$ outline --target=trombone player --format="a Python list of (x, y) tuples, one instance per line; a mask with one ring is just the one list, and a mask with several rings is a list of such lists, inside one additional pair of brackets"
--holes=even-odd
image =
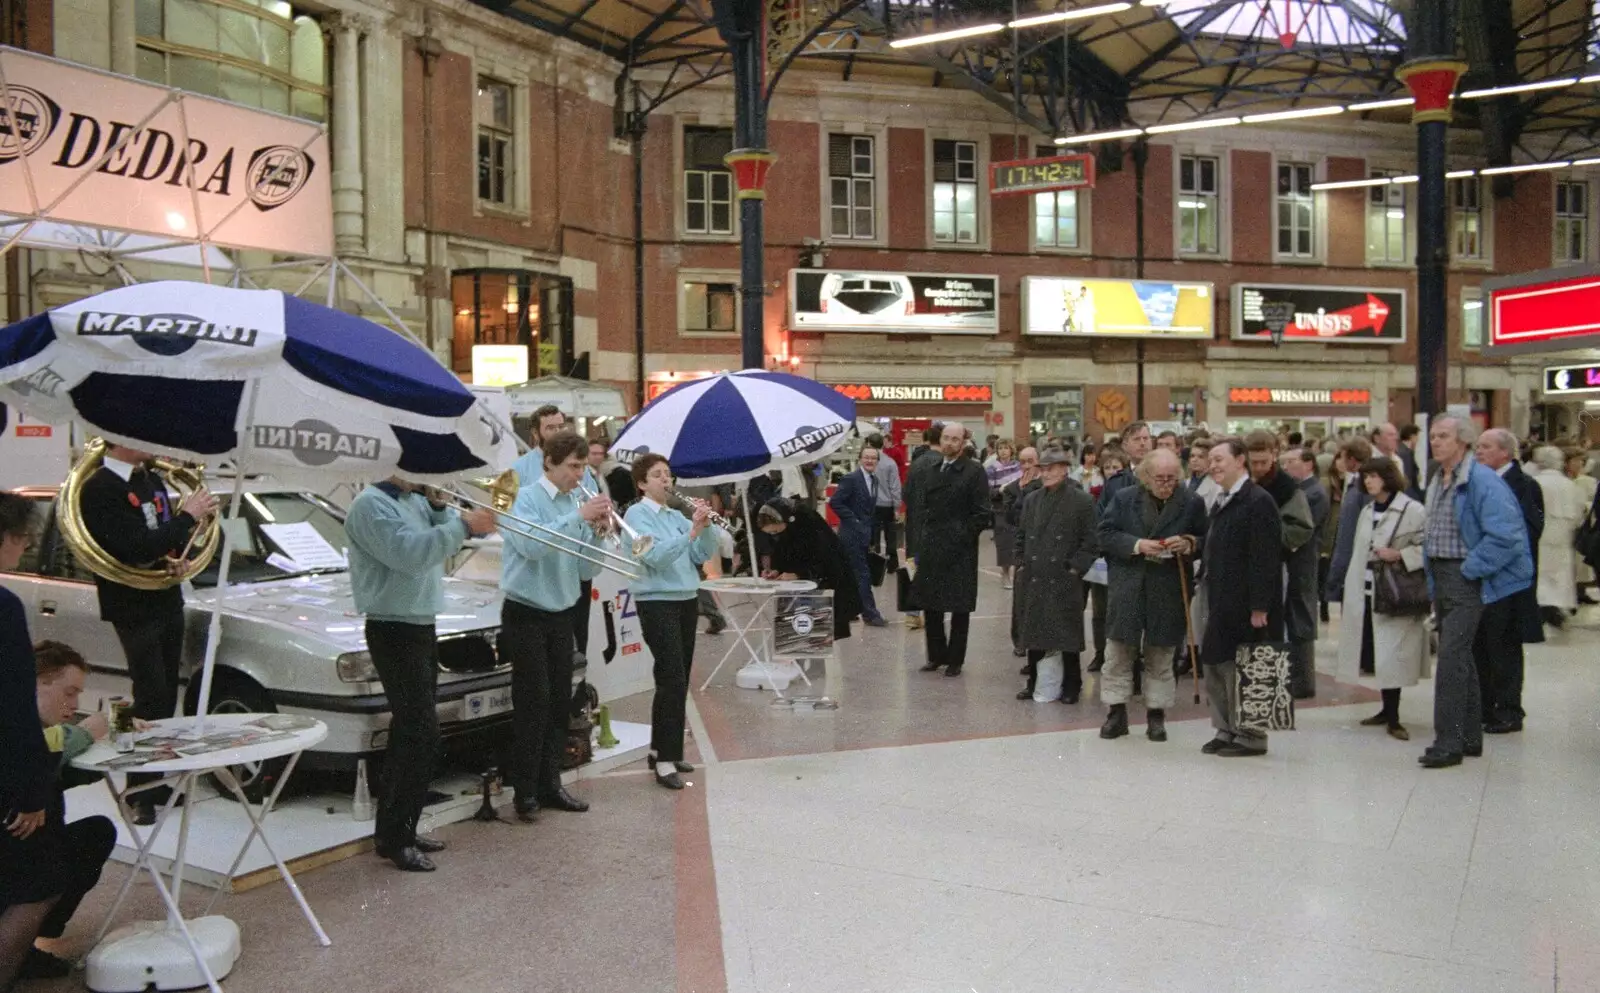
[[(100, 468), (84, 484), (79, 507), (85, 529), (107, 554), (128, 567), (141, 568), (184, 551), (197, 527), (217, 511), (217, 498), (204, 488), (195, 490), (175, 509), (161, 477), (150, 467), (151, 453), (121, 445), (108, 445)], [(125, 655), (132, 684), (133, 712), (137, 718), (154, 721), (174, 716), (177, 707), (185, 625), (183, 593), (178, 583), (156, 590), (137, 589), (97, 574), (95, 578), (101, 619), (112, 624)], [(165, 800), (153, 790), (135, 794), (135, 824), (154, 824), (156, 804)]]
[(611, 504), (604, 496), (583, 497), (578, 489), (585, 470), (587, 443), (574, 432), (562, 432), (542, 440), (543, 475), (520, 487), (509, 518), (534, 523), (551, 538), (539, 540), (525, 529), (503, 522), (501, 654), (512, 665), (512, 696), (516, 716), (510, 776), (518, 819), (528, 824), (536, 820), (540, 806), (580, 813), (589, 805), (568, 792), (559, 781), (568, 732), (568, 711), (571, 691), (574, 620), (580, 601), (580, 583), (593, 578), (600, 569), (591, 556), (576, 554), (593, 550), (597, 530), (610, 522)]

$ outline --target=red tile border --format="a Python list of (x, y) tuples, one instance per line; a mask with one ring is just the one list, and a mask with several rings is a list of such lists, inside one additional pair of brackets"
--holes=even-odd
[(726, 993), (727, 988), (715, 870), (709, 832), (708, 801), (703, 779), (697, 775), (693, 785), (678, 795), (674, 814), (675, 856), (677, 993)]

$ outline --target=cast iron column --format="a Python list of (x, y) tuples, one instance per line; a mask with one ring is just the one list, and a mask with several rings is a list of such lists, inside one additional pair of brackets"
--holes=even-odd
[(1396, 73), (1408, 85), (1414, 98), (1413, 121), (1417, 130), (1418, 204), (1417, 247), (1418, 321), (1416, 372), (1419, 411), (1431, 417), (1447, 410), (1448, 324), (1447, 266), (1449, 261), (1446, 133), (1451, 114), (1450, 97), (1466, 64), (1456, 61), (1455, 0), (1418, 0), (1408, 24), (1410, 58)]
[(762, 0), (713, 0), (713, 14), (719, 33), (731, 48), (734, 72), (735, 116), (734, 150), (724, 158), (732, 171), (740, 209), (741, 243), (741, 356), (743, 369), (760, 369), (765, 367), (764, 316), (765, 299), (763, 213), (766, 175), (775, 157), (766, 147), (765, 54), (766, 3)]

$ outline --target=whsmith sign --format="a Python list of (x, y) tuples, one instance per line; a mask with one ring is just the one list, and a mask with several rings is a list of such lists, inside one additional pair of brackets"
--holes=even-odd
[(1228, 404), (1332, 405), (1350, 406), (1371, 404), (1370, 391), (1365, 389), (1284, 389), (1261, 387), (1233, 387), (1228, 390)]
[(281, 116), (85, 68), (9, 48), (0, 48), (4, 85), (0, 92), (0, 213), (135, 232), (180, 241), (205, 238), (223, 245), (305, 255), (332, 255), (333, 247), (328, 140), (320, 124)]

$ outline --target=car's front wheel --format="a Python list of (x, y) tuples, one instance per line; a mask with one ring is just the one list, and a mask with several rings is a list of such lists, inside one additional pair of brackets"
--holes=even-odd
[[(212, 714), (263, 713), (275, 713), (276, 708), (271, 696), (259, 683), (245, 675), (219, 670), (215, 675), (208, 711)], [(287, 756), (233, 766), (229, 769), (239, 783), (250, 802), (259, 804), (269, 796), (288, 763)], [(214, 775), (211, 781), (220, 794), (231, 799), (237, 799)]]

